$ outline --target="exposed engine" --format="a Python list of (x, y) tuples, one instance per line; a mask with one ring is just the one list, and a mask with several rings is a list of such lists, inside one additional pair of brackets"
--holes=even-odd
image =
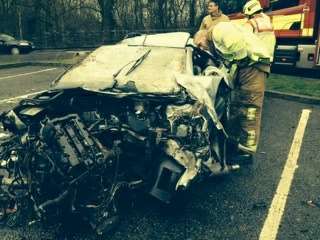
[[(94, 137), (88, 131), (78, 115), (72, 114), (65, 117), (52, 119), (44, 119), (37, 134), (30, 129), (26, 134), (10, 138), (10, 141), (2, 144), (1, 159), (2, 176), (1, 185), (2, 194), (7, 196), (7, 201), (3, 203), (3, 218), (7, 215), (9, 209), (24, 218), (30, 223), (42, 220), (47, 221), (61, 221), (61, 217), (70, 214), (77, 214), (86, 210), (89, 216), (96, 216), (88, 219), (89, 223), (94, 226), (97, 233), (101, 232), (99, 225), (103, 223), (103, 213), (108, 209), (109, 201), (107, 192), (112, 191), (114, 175), (117, 156), (116, 149), (108, 150)], [(26, 216), (29, 212), (22, 212), (32, 206), (33, 210), (31, 216)], [(9, 224), (15, 224), (12, 218), (13, 214), (8, 214)], [(8, 144), (12, 144), (9, 148)]]
[(169, 96), (141, 98), (137, 95), (118, 98), (79, 90), (45, 92), (31, 100), (25, 100), (13, 110), (2, 115), (1, 120), (4, 129), (10, 132), (6, 139), (2, 139), (0, 147), (1, 180), (0, 199), (1, 218), (6, 219), (8, 225), (14, 225), (22, 219), (28, 223), (61, 221), (66, 215), (82, 217), (99, 234), (105, 233), (118, 221), (119, 195), (140, 187), (162, 201), (169, 203), (177, 190), (183, 189), (196, 179), (201, 171), (202, 162), (219, 161), (213, 151), (210, 136), (209, 118), (203, 106), (188, 98), (173, 98)]
[(181, 191), (185, 190), (193, 183), (209, 176), (227, 173), (231, 167), (226, 156), (228, 134), (223, 125), (228, 121), (229, 99), (235, 72), (227, 68), (219, 57), (192, 45), (189, 33), (178, 32), (165, 34), (145, 35), (123, 41), (119, 44), (102, 46), (94, 51), (82, 62), (67, 71), (52, 83), (52, 90), (44, 92), (33, 98), (21, 101), (15, 108), (0, 115), (0, 122), (5, 133), (0, 132), (0, 221), (10, 226), (41, 223), (68, 225), (76, 219), (91, 227), (99, 236), (110, 231), (118, 222), (125, 207), (131, 205), (131, 197), (136, 193), (144, 192), (165, 203), (174, 202)]

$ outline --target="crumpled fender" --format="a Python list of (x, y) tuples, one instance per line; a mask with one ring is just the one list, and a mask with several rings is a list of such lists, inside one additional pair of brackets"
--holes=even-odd
[(165, 148), (165, 152), (174, 159), (186, 169), (182, 176), (180, 178), (176, 185), (176, 191), (179, 187), (184, 186), (182, 187), (187, 187), (190, 182), (195, 178), (200, 170), (201, 163), (200, 160), (197, 160), (194, 154), (190, 151), (182, 149), (182, 147), (175, 140), (169, 139), (166, 143)]
[(215, 101), (219, 85), (224, 78), (220, 76), (194, 76), (183, 74), (176, 73), (175, 76), (177, 83), (181, 86), (186, 89), (186, 90), (193, 98), (206, 106), (209, 114), (212, 120), (216, 127), (220, 130), (224, 130), (224, 128), (218, 117), (214, 107), (215, 105)]

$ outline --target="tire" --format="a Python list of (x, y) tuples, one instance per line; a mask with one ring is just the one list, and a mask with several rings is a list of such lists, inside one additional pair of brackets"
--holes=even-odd
[(15, 47), (14, 46), (11, 50), (11, 55), (19, 55), (20, 53), (20, 52), (19, 48)]

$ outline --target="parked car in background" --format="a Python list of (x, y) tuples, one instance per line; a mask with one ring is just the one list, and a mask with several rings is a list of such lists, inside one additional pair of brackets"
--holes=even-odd
[(13, 37), (6, 34), (0, 34), (0, 52), (3, 53), (8, 53), (13, 55), (17, 55), (21, 53), (28, 53), (32, 51), (35, 47), (33, 43), (29, 41), (23, 40), (18, 40)]

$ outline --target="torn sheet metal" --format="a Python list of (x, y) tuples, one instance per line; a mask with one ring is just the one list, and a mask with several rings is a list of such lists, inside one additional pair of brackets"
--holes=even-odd
[(188, 93), (198, 101), (206, 106), (209, 114), (212, 120), (218, 129), (221, 130), (224, 128), (220, 121), (214, 108), (216, 96), (220, 82), (224, 79), (220, 76), (192, 76), (184, 74), (176, 74), (176, 80), (178, 84), (185, 88)]
[(180, 187), (187, 187), (190, 182), (196, 177), (200, 169), (200, 164), (201, 164), (200, 160), (196, 160), (195, 156), (191, 151), (187, 150), (183, 150), (182, 148), (175, 140), (169, 139), (166, 144), (165, 148), (165, 152), (170, 156), (174, 158), (177, 162), (186, 168), (186, 170), (177, 183), (176, 188), (177, 189)]
[(219, 68), (218, 68), (214, 66), (209, 66), (204, 70), (203, 75), (206, 76), (211, 76), (222, 77), (225, 82), (229, 88), (234, 89), (236, 76), (237, 76), (237, 72), (238, 68), (236, 64), (233, 64), (229, 70), (225, 65), (223, 65)]

